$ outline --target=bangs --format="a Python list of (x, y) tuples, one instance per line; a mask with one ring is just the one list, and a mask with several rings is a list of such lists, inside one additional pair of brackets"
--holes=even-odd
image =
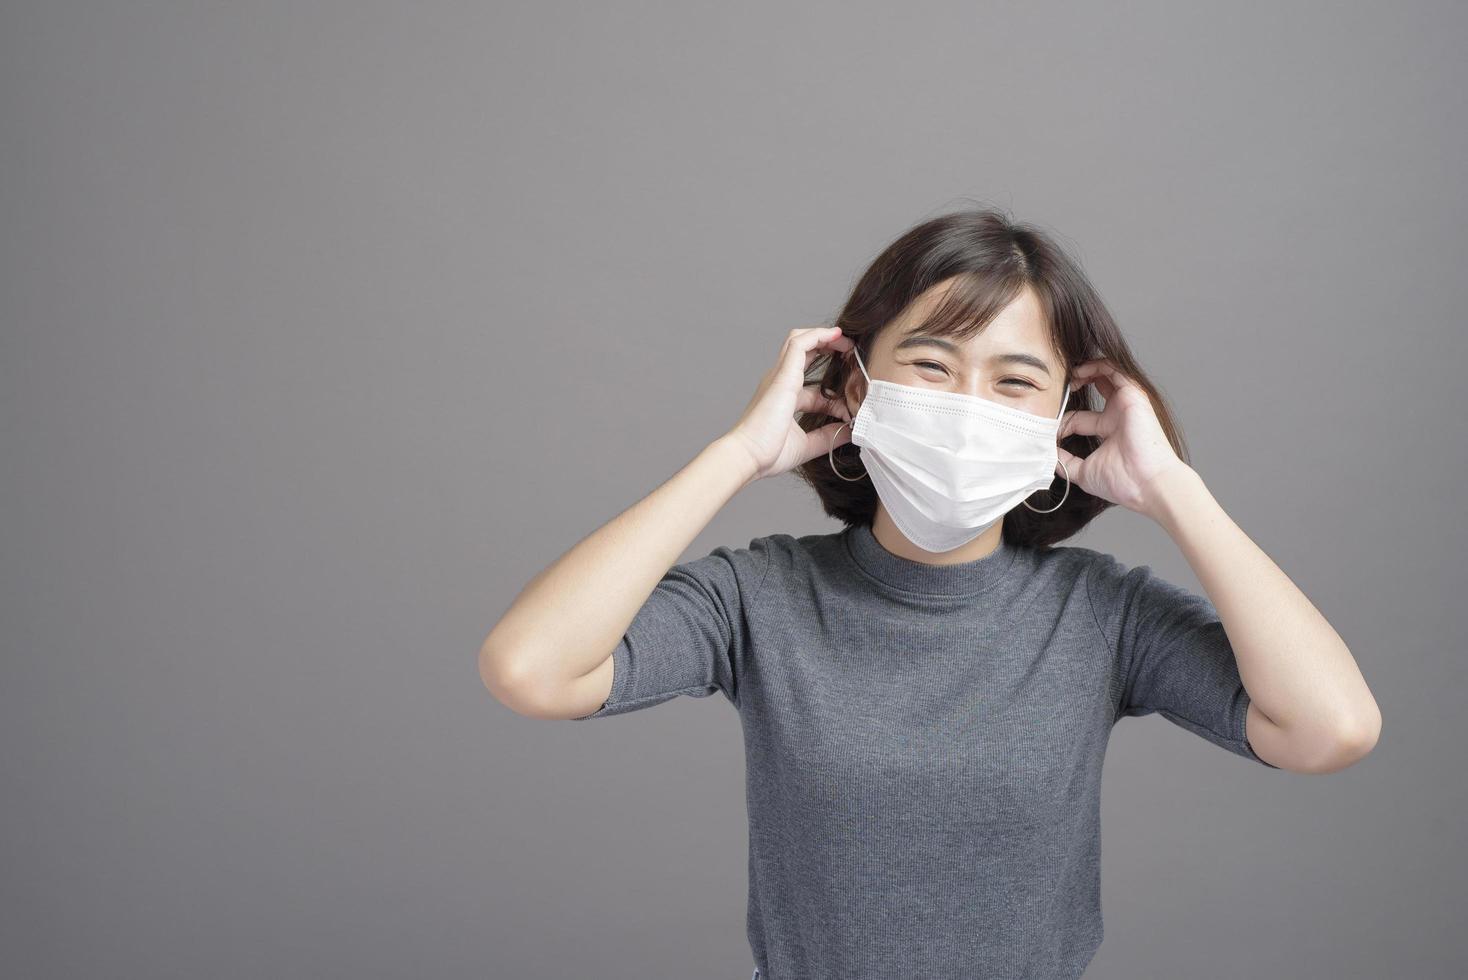
[(1018, 296), (1024, 284), (1020, 277), (993, 278), (974, 274), (968, 274), (957, 278), (928, 313), (906, 333), (955, 338), (963, 342), (978, 333), (1001, 311)]

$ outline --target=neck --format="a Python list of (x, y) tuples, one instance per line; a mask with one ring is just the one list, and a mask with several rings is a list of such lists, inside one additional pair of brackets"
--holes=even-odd
[(981, 534), (969, 542), (951, 551), (939, 553), (926, 551), (916, 546), (900, 532), (892, 521), (884, 506), (879, 503), (872, 526), (872, 534), (887, 551), (909, 560), (936, 565), (950, 565), (974, 561), (992, 555), (999, 546), (1002, 538), (1003, 522), (1002, 518)]

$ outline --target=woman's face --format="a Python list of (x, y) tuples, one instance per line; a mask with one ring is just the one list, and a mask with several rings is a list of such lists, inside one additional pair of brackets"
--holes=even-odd
[[(1052, 347), (1051, 336), (1036, 294), (1027, 288), (982, 330), (966, 341), (913, 334), (913, 327), (921, 323), (929, 308), (941, 300), (947, 280), (929, 289), (877, 337), (869, 356), (862, 357), (872, 379), (975, 396), (1053, 420), (1059, 413), (1066, 383), (1064, 367)], [(865, 383), (859, 369), (850, 374), (847, 404), (859, 407), (861, 390)]]

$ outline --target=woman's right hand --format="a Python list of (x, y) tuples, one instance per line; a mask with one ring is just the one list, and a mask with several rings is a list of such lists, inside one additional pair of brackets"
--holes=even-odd
[[(788, 334), (775, 364), (764, 377), (759, 388), (729, 435), (735, 443), (747, 448), (756, 466), (756, 478), (779, 475), (851, 440), (850, 416), (843, 399), (822, 397), (818, 385), (804, 386), (806, 369), (825, 350), (847, 352), (855, 346), (853, 341), (841, 335), (840, 327), (795, 328)], [(807, 432), (798, 425), (794, 417), (796, 411), (824, 413), (842, 421), (835, 421)], [(844, 425), (840, 434), (832, 443), (833, 433)]]

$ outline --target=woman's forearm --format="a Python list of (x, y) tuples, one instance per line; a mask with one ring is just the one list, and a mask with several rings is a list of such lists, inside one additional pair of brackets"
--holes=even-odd
[(554, 699), (574, 681), (595, 669), (608, 657), (659, 581), (712, 519), (737, 492), (757, 478), (757, 463), (737, 436), (727, 434), (711, 442), (698, 455), (654, 491), (577, 543), (524, 587), (484, 641), (478, 658), (483, 683), (501, 700), (535, 705)]
[(1218, 612), (1235, 654), (1242, 682), (1255, 705), (1280, 732), (1276, 740), (1301, 767), (1325, 772), (1347, 765), (1371, 749), (1380, 725), (1379, 710), (1352, 654), (1334, 628), (1283, 571), (1229, 517), (1194, 470), (1183, 465), (1161, 478), (1150, 490), (1147, 512), (1164, 527), (1180, 548)]

